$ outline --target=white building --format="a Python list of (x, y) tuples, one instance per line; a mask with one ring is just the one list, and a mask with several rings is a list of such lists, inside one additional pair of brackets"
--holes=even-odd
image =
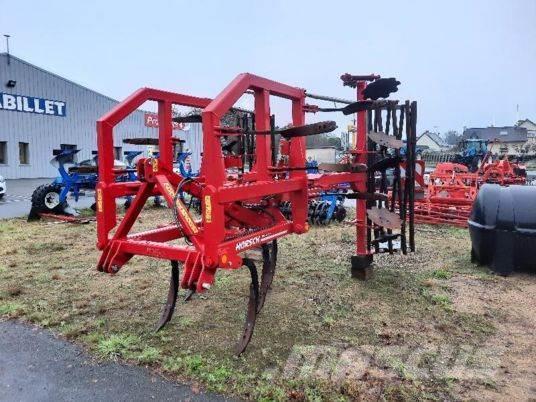
[(428, 150), (433, 151), (445, 151), (451, 148), (438, 134), (428, 131), (426, 131), (418, 137), (416, 143), (417, 147), (421, 147)]
[(536, 144), (536, 123), (533, 122), (529, 119), (525, 119), (517, 122), (516, 126), (518, 127), (525, 128), (527, 131), (527, 142), (531, 144)]
[(311, 148), (306, 149), (306, 155), (307, 159), (311, 158), (319, 163), (336, 163), (336, 148), (332, 146), (325, 146), (327, 147)]

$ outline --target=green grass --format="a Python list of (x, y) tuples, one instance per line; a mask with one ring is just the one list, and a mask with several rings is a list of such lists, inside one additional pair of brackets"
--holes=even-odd
[[(348, 272), (355, 234), (355, 227), (342, 225), (314, 228), (305, 236), (288, 236), (281, 240), (276, 275), (264, 308), (258, 318), (254, 336), (245, 354), (238, 358), (233, 355), (233, 349), (242, 331), (249, 286), (248, 270), (219, 271), (215, 287), (183, 304), (181, 292), (173, 320), (162, 331), (155, 333), (154, 328), (167, 294), (169, 262), (147, 258), (134, 258), (116, 275), (112, 276), (95, 271), (99, 253), (95, 246), (95, 225), (51, 225), (46, 222), (27, 223), (22, 220), (0, 221), (0, 261), (0, 316), (20, 318), (48, 328), (84, 345), (98, 357), (150, 366), (177, 380), (199, 383), (205, 389), (250, 400), (337, 400), (374, 399), (389, 400), (456, 399), (455, 390), (439, 378), (421, 379), (413, 376), (410, 362), (394, 359), (391, 365), (373, 367), (388, 378), (369, 376), (354, 378), (338, 377), (338, 361), (346, 351), (365, 346), (378, 349), (428, 344), (453, 345), (464, 343), (483, 344), (495, 332), (494, 317), (457, 312), (450, 287), (462, 282), (454, 279), (484, 277), (483, 271), (469, 263), (467, 232), (459, 229), (425, 227), (426, 231), (417, 232), (417, 253), (407, 255), (375, 256), (375, 276), (367, 282), (353, 280)], [(318, 361), (304, 361), (301, 370), (287, 374), (296, 350), (321, 350), (326, 347), (332, 352), (318, 357)], [(165, 209), (150, 208), (137, 224), (140, 229), (154, 227), (155, 222), (169, 222), (171, 213)]]
[(125, 356), (129, 351), (133, 350), (138, 343), (140, 339), (131, 334), (113, 334), (108, 337), (98, 340), (97, 351), (100, 357), (105, 358), (110, 358), (114, 359)]
[(0, 315), (7, 315), (9, 316), (19, 311), (23, 311), (23, 306), (20, 304), (12, 302), (4, 302), (0, 301)]
[(453, 274), (450, 272), (446, 270), (442, 269), (438, 269), (433, 271), (431, 276), (436, 279), (448, 280), (448, 279), (452, 278)]
[(149, 346), (149, 347), (144, 348), (141, 353), (136, 356), (136, 358), (139, 362), (147, 364), (151, 364), (155, 363), (159, 361), (161, 357), (161, 352), (159, 348)]
[(447, 309), (450, 309), (452, 302), (448, 295), (438, 294), (431, 296), (431, 301), (435, 304)]
[(480, 314), (472, 313), (459, 313), (457, 317), (457, 321), (461, 328), (463, 328), (467, 333), (471, 333), (476, 339), (484, 339), (496, 333), (496, 326), (493, 321), (490, 320), (489, 317), (485, 317)]

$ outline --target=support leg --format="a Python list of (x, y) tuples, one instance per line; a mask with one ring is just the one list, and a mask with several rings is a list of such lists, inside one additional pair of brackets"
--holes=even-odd
[(373, 269), (372, 265), (373, 259), (373, 254), (368, 254), (366, 255), (356, 255), (351, 257), (351, 276), (358, 279), (363, 280), (367, 280), (371, 278), (373, 274)]

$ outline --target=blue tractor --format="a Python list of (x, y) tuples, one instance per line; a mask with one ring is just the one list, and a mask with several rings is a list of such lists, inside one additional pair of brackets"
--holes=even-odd
[(455, 156), (452, 162), (462, 164), (468, 167), (470, 172), (475, 172), (479, 169), (480, 165), (483, 161), (488, 151), (488, 145), (489, 141), (481, 139), (473, 138), (469, 138), (461, 141), (458, 145), (460, 151)]

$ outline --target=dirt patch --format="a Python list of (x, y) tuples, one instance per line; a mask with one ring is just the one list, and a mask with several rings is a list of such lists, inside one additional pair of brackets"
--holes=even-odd
[(458, 280), (450, 284), (455, 294), (454, 303), (455, 308), (461, 311), (469, 311), (495, 316), (496, 333), (488, 338), (484, 348), (495, 351), (500, 358), (500, 364), (492, 377), (494, 383), (492, 387), (475, 389), (465, 395), (476, 399), (497, 400), (536, 400), (536, 342), (534, 337), (536, 332), (536, 284), (533, 276), (522, 274), (515, 274), (506, 278), (498, 277), (488, 280), (468, 279), (464, 281)]
[[(95, 247), (95, 228), (93, 224), (75, 225), (11, 220), (0, 222), (0, 315), (30, 321), (51, 329), (85, 346), (102, 359), (122, 359), (134, 364), (147, 365), (179, 379), (188, 380), (214, 391), (256, 400), (389, 400), (533, 398), (535, 348), (531, 348), (535, 332), (534, 309), (536, 277), (516, 275), (505, 279), (492, 276), (483, 268), (470, 264), (468, 235), (465, 230), (420, 225), (417, 232), (417, 252), (409, 255), (380, 255), (375, 257), (375, 276), (367, 282), (352, 280), (348, 271), (356, 228), (342, 225), (314, 228), (306, 235), (286, 237), (280, 241), (278, 266), (272, 290), (258, 319), (253, 339), (245, 355), (237, 359), (231, 353), (242, 329), (249, 285), (248, 270), (220, 271), (213, 289), (187, 303), (179, 303), (176, 314), (168, 327), (159, 333), (153, 331), (167, 291), (169, 262), (135, 256), (115, 277), (94, 270), (99, 254)], [(172, 220), (169, 210), (150, 209), (137, 224), (138, 229), (150, 227), (156, 221), (166, 223)]]

